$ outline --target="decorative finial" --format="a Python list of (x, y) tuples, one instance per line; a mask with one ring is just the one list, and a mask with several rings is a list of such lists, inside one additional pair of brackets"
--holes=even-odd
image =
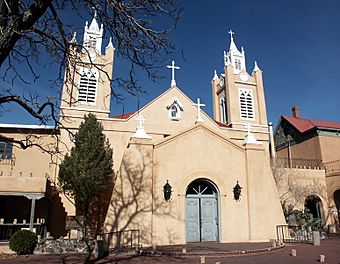
[(165, 67), (172, 69), (172, 76), (171, 83), (171, 87), (175, 87), (176, 86), (175, 75), (175, 69), (180, 69), (180, 67), (176, 66), (175, 67), (175, 62), (173, 59), (172, 64), (170, 67), (169, 65)]
[(77, 42), (76, 37), (76, 32), (74, 32), (73, 36), (70, 42), (71, 43), (76, 43)]
[(112, 41), (112, 37), (110, 37), (109, 42), (106, 48), (110, 47), (114, 48), (113, 45)]
[(256, 61), (255, 60), (253, 72), (260, 71), (260, 68), (258, 66)]
[(214, 75), (213, 80), (217, 80), (218, 78), (217, 72), (218, 71), (214, 70)]

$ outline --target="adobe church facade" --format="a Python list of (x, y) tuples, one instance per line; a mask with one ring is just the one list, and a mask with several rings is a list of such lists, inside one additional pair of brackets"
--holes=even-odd
[[(65, 73), (75, 78), (65, 82), (62, 95), (60, 121), (64, 125), (60, 129), (60, 148), (65, 154), (71, 147), (68, 131), (76, 132), (86, 113), (94, 113), (103, 126), (105, 135), (109, 140), (114, 152), (115, 185), (105, 219), (104, 232), (136, 229), (140, 231), (142, 245), (153, 245), (183, 244), (187, 242), (213, 241), (224, 242), (246, 242), (265, 241), (276, 238), (276, 225), (285, 224), (279, 197), (270, 166), (269, 138), (262, 73), (256, 63), (251, 75), (246, 70), (244, 50), (239, 51), (230, 32), (231, 37), (229, 51), (225, 52), (223, 72), (219, 74), (215, 72), (212, 82), (212, 97), (214, 108), (214, 118), (209, 117), (202, 109), (203, 104), (198, 100), (190, 98), (177, 86), (173, 72), (170, 88), (136, 112), (110, 118), (110, 81), (104, 73), (112, 74), (114, 54), (114, 49), (111, 40), (105, 49), (105, 54), (101, 54), (101, 41), (103, 30), (94, 18), (90, 25), (85, 25), (84, 43), (89, 52), (79, 52), (82, 63), (74, 65), (77, 74)], [(67, 215), (75, 215), (75, 207), (63, 196), (62, 201)], [(49, 168), (52, 180), (57, 181), (58, 167)], [(177, 67), (173, 64), (168, 67), (174, 71)], [(241, 190), (237, 195), (235, 188)]]
[[(190, 99), (177, 86), (173, 73), (170, 88), (137, 112), (114, 117), (109, 117), (110, 97), (110, 89), (109, 80), (99, 70), (85, 64), (80, 66), (78, 71), (83, 73), (72, 82), (79, 83), (78, 89), (72, 89), (65, 83), (61, 108), (63, 126), (76, 131), (85, 113), (94, 113), (103, 126), (105, 134), (114, 150), (114, 168), (116, 180), (104, 225), (104, 232), (136, 229), (141, 231), (141, 243), (151, 245), (178, 244), (201, 241), (237, 242), (246, 241), (267, 241), (276, 237), (276, 225), (285, 223), (276, 188), (271, 172), (268, 145), (268, 130), (262, 77), (262, 73), (256, 64), (251, 76), (246, 71), (244, 50), (238, 51), (231, 34), (230, 50), (224, 55), (224, 72), (218, 76), (216, 72), (212, 82), (212, 89), (214, 105), (214, 120), (202, 111), (200, 101)], [(91, 60), (111, 74), (114, 49), (109, 43), (105, 55), (100, 55), (98, 44), (93, 41), (93, 47), (89, 46)], [(84, 35), (95, 40), (101, 30), (94, 19)], [(242, 187), (240, 198), (236, 201), (233, 190), (236, 185)], [(167, 183), (172, 188), (167, 200), (164, 195), (164, 187)], [(68, 140), (67, 131), (61, 129), (62, 142)], [(176, 67), (173, 62), (170, 68), (174, 71)]]

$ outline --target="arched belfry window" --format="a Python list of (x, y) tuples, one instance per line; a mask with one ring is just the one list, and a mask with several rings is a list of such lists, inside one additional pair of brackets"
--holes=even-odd
[(88, 40), (86, 40), (84, 44), (85, 48), (96, 48), (96, 38), (92, 36), (89, 36)]
[(96, 100), (96, 96), (98, 83), (98, 71), (95, 69), (89, 69), (85, 68), (81, 70), (81, 74), (78, 89), (78, 94), (77, 98), (79, 103), (84, 103), (95, 104)]
[(219, 94), (219, 98), (220, 114), (220, 122), (225, 123), (227, 123), (227, 111), (226, 100), (226, 96), (225, 91), (223, 91)]
[(178, 108), (176, 105), (173, 105), (171, 108), (171, 118), (178, 118), (179, 113)]
[(246, 119), (251, 120), (255, 119), (254, 106), (253, 92), (251, 89), (239, 88), (239, 93), (240, 111), (240, 115), (241, 119)]
[(241, 70), (241, 59), (239, 58), (235, 58), (235, 69), (237, 70)]
[(181, 119), (181, 112), (183, 111), (183, 107), (182, 105), (177, 98), (175, 98), (171, 101), (172, 102), (165, 107), (168, 109), (168, 114), (169, 118), (173, 120), (177, 120)]

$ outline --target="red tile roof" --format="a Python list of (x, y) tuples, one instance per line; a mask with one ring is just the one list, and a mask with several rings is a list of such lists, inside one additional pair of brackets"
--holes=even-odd
[(218, 121), (214, 120), (215, 123), (220, 127), (231, 128), (232, 126), (232, 124), (228, 124), (222, 123)]
[(289, 116), (282, 116), (282, 118), (289, 122), (291, 124), (301, 133), (303, 133), (313, 128), (317, 127), (332, 128), (336, 129), (340, 129), (340, 122), (334, 122), (319, 120), (313, 120), (300, 118)]
[(114, 116), (112, 116), (112, 118), (121, 119), (127, 119), (135, 113), (136, 112), (129, 112), (127, 113)]

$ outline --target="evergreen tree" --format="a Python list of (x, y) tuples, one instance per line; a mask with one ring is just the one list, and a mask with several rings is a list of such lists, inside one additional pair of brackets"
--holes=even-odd
[(75, 144), (72, 148), (70, 154), (66, 154), (65, 159), (60, 163), (59, 178), (59, 184), (64, 193), (74, 198), (76, 207), (84, 216), (84, 235), (87, 236), (87, 222), (91, 205), (100, 194), (105, 191), (106, 187), (111, 181), (113, 177), (113, 172), (112, 168), (113, 162), (112, 158), (113, 154), (108, 141), (105, 141), (105, 137), (102, 132), (104, 128), (97, 120), (95, 115), (89, 114), (87, 117), (85, 114), (85, 122), (81, 123), (78, 133), (75, 136)]

